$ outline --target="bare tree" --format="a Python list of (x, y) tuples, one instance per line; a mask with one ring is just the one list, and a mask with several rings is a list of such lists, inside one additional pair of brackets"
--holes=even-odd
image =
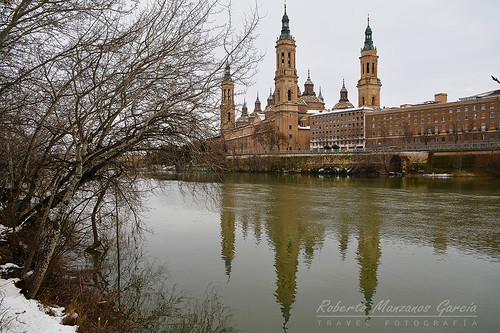
[(267, 122), (263, 123), (255, 126), (254, 132), (256, 135), (256, 140), (261, 146), (265, 151), (274, 151), (276, 147), (277, 151), (279, 151), (284, 147), (288, 146), (289, 139), (287, 135), (277, 130), (274, 124)]
[[(96, 3), (83, 0), (54, 1), (3, 1), (0, 36), (1, 77), (0, 93), (0, 214), (17, 232), (31, 228), (37, 236), (32, 248), (40, 253), (34, 263), (34, 272), (27, 283), (27, 294), (31, 297), (36, 295), (56, 249), (70, 220), (89, 224), (99, 209), (99, 194), (108, 189), (108, 182), (121, 175), (115, 164), (131, 164), (134, 159), (139, 159), (149, 150), (164, 144), (192, 147), (193, 151), (200, 151), (200, 143), (216, 133), (212, 116), (217, 110), (222, 70), (228, 61), (232, 66), (234, 79), (244, 80), (250, 77), (259, 58), (252, 46), (259, 18), (256, 10), (247, 17), (240, 33), (231, 24), (230, 7), (217, 0), (154, 0), (144, 9), (132, 6), (125, 0), (109, 0)], [(81, 205), (90, 189), (95, 189), (94, 210), (82, 217)], [(228, 14), (227, 24), (215, 24), (224, 12)], [(33, 257), (30, 253), (25, 266), (30, 266)]]
[(408, 145), (410, 142), (410, 145), (413, 138), (413, 132), (409, 122), (404, 122), (403, 124), (402, 133), (405, 143), (405, 147), (407, 151), (408, 149)]

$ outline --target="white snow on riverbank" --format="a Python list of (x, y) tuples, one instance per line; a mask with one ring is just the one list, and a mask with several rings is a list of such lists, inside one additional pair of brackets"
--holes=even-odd
[[(61, 324), (64, 314), (64, 308), (54, 308), (41, 305), (38, 301), (26, 299), (15, 285), (16, 279), (0, 279), (0, 332), (21, 333), (54, 333), (58, 332), (71, 333), (76, 333), (77, 326), (65, 326)], [(0, 267), (2, 271), (16, 266), (12, 264), (7, 264)], [(48, 314), (52, 312), (53, 316)]]

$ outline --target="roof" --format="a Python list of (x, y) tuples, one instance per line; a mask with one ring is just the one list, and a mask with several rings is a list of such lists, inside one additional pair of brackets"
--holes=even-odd
[(309, 103), (320, 103), (324, 104), (324, 100), (316, 96), (304, 95), (305, 96), (301, 96), (298, 100), (298, 103), (301, 104), (302, 102)]
[(467, 97), (459, 98), (459, 101), (463, 101), (479, 99), (483, 98), (500, 97), (500, 90), (496, 90), (488, 92), (487, 92)]
[(347, 102), (343, 101), (344, 102), (338, 102), (333, 108), (334, 110), (339, 109), (347, 109), (354, 108), (353, 104), (351, 104), (348, 100)]
[(352, 112), (359, 111), (374, 111), (375, 109), (367, 107), (358, 107), (356, 108), (343, 109), (337, 110), (333, 110), (324, 112), (320, 112), (315, 114), (311, 114), (311, 116), (317, 116), (333, 114), (338, 113)]

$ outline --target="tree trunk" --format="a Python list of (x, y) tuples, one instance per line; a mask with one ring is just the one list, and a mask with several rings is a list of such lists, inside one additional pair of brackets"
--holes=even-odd
[(42, 256), (37, 262), (33, 275), (30, 278), (26, 287), (26, 296), (29, 298), (34, 298), (38, 292), (46, 273), (54, 252), (60, 236), (60, 225), (57, 221), (55, 224), (51, 225), (50, 231), (48, 232), (46, 244), (47, 244), (47, 248), (43, 251)]

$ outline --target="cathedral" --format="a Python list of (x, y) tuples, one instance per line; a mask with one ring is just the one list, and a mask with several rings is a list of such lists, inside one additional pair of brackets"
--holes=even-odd
[(341, 151), (412, 150), (449, 149), (470, 149), (500, 146), (500, 90), (493, 91), (462, 98), (455, 102), (448, 102), (446, 93), (436, 93), (434, 100), (416, 104), (406, 104), (393, 108), (380, 108), (381, 81), (378, 77), (378, 57), (369, 18), (365, 33), (365, 38), (360, 57), (360, 78), (357, 83), (358, 93), (358, 107), (350, 103), (344, 82), (340, 91), (340, 101), (328, 110), (320, 90), (317, 96), (309, 73), (302, 93), (299, 87), (296, 63), (296, 42), (291, 33), (285, 4), (281, 33), (276, 43), (276, 66), (274, 91), (270, 91), (266, 105), (263, 109), (258, 95), (253, 112), (249, 113), (246, 101), (242, 107), (241, 116), (236, 119), (236, 110), (234, 96), (234, 82), (231, 78), (230, 66), (226, 67), (223, 80), (220, 113), (221, 138), (228, 154), (284, 153), (317, 152), (333, 149)]
[[(292, 152), (309, 151), (311, 147), (311, 130), (312, 120), (315, 115), (324, 114), (331, 111), (327, 110), (321, 89), (317, 95), (309, 72), (302, 92), (299, 86), (298, 81), (296, 58), (296, 42), (290, 31), (289, 18), (287, 14), (285, 4), (281, 33), (276, 43), (276, 64), (274, 92), (270, 91), (266, 106), (263, 107), (258, 95), (256, 100), (253, 112), (249, 113), (246, 100), (241, 111), (241, 116), (236, 119), (236, 110), (234, 96), (234, 83), (231, 78), (230, 66), (226, 67), (222, 84), (221, 113), (221, 136), (224, 142), (228, 153), (267, 153), (275, 151), (284, 152)], [(364, 111), (379, 107), (381, 82), (377, 77), (377, 50), (373, 45), (371, 29), (368, 22), (365, 40), (365, 45), (361, 53), (361, 77), (357, 86), (359, 90), (359, 104)], [(347, 96), (347, 91), (344, 84), (340, 92), (340, 101), (333, 107), (332, 112), (345, 110), (354, 108)]]

